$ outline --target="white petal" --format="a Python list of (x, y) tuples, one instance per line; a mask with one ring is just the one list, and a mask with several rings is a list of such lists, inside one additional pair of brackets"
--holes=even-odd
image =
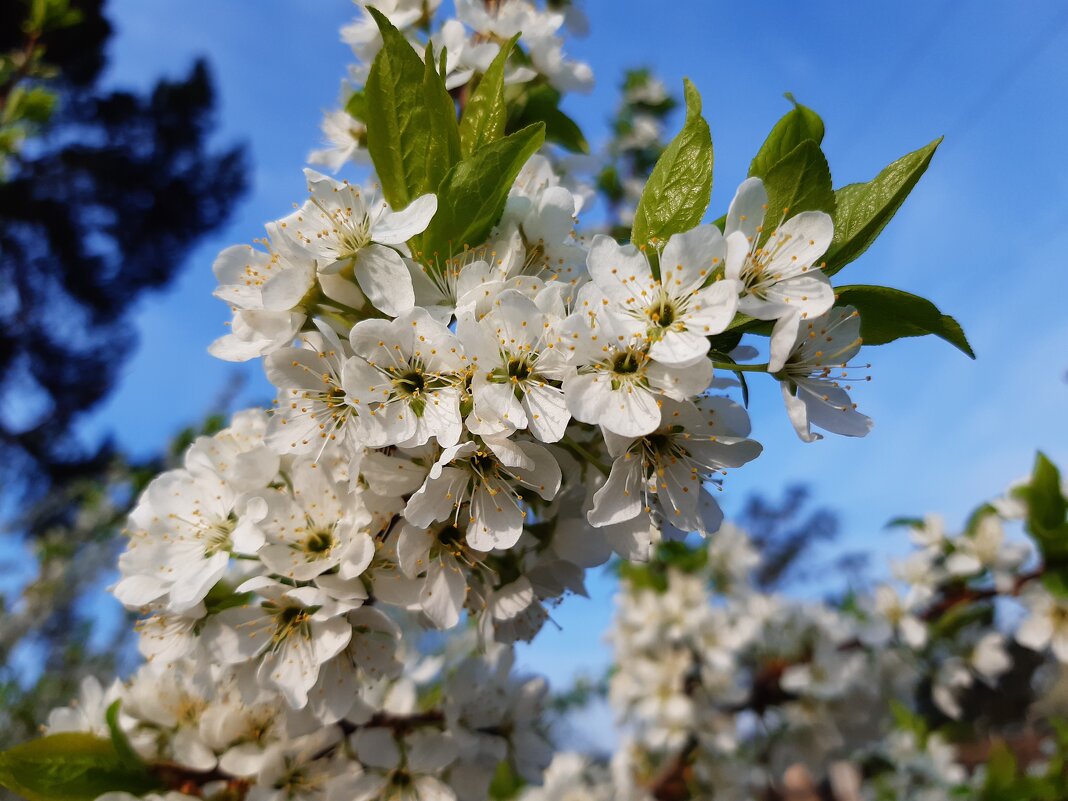
[(402, 258), (394, 249), (373, 243), (360, 249), (356, 257), (355, 276), (361, 289), (375, 307), (386, 314), (395, 317), (414, 308), (415, 298), (411, 275)]
[(822, 439), (822, 435), (811, 431), (807, 404), (799, 396), (792, 391), (788, 382), (780, 382), (781, 389), (788, 417), (800, 439), (806, 442), (811, 442)]
[(442, 770), (455, 760), (458, 754), (456, 744), (453, 738), (444, 733), (422, 729), (414, 732), (406, 737), (408, 766), (415, 773), (436, 773)]
[(763, 223), (768, 201), (768, 195), (761, 179), (757, 177), (753, 177), (746, 180), (739, 186), (729, 208), (724, 230), (725, 235), (729, 237), (733, 233), (740, 232), (746, 237), (750, 239), (756, 236), (758, 229)]
[(507, 485), (502, 482), (494, 487), (492, 493), (485, 483), (474, 492), (470, 505), (470, 519), (465, 541), (475, 550), (488, 551), (497, 548), (511, 548), (518, 540), (522, 533), (524, 514), (519, 508)]
[(360, 761), (369, 767), (383, 769), (391, 769), (399, 765), (401, 757), (399, 749), (391, 730), (379, 727), (359, 729), (350, 739)]
[(726, 241), (717, 226), (705, 223), (685, 232), (673, 235), (668, 241), (661, 254), (660, 262), (661, 282), (666, 293), (671, 297), (680, 297), (696, 290), (705, 284), (711, 277), (713, 270), (723, 265), (726, 254)]
[(618, 524), (636, 517), (641, 511), (643, 503), (641, 490), (642, 482), (641, 459), (624, 455), (614, 461), (607, 481), (595, 494), (593, 500), (594, 505), (587, 517), (590, 524), (596, 527)]
[(461, 495), (468, 481), (467, 472), (454, 467), (443, 467), (439, 478), (429, 478), (419, 490), (411, 496), (405, 507), (404, 517), (415, 526), (426, 528), (436, 521), (447, 519), (462, 499)]
[(264, 310), (287, 311), (296, 307), (315, 284), (315, 271), (310, 262), (308, 264), (289, 266), (273, 275), (263, 286), (261, 294)]
[(372, 240), (387, 245), (397, 245), (405, 242), (426, 229), (437, 210), (437, 197), (432, 194), (427, 194), (413, 200), (406, 208), (399, 211), (388, 211), (375, 222), (372, 231)]
[(571, 416), (567, 408), (566, 398), (562, 389), (537, 380), (532, 380), (525, 383), (523, 403), (527, 411), (527, 424), (532, 434), (539, 440), (547, 443), (558, 442), (563, 436)]
[(793, 351), (797, 338), (802, 318), (800, 314), (792, 313), (780, 317), (774, 325), (770, 340), (770, 356), (767, 369), (769, 373), (775, 373), (781, 371)]
[(523, 463), (511, 467), (512, 472), (522, 484), (535, 491), (546, 501), (553, 499), (561, 486), (562, 476), (559, 464), (549, 449), (531, 442), (515, 442), (515, 444), (525, 457)]
[(437, 559), (433, 561), (428, 569), (426, 580), (420, 593), (420, 602), (424, 611), (438, 629), (450, 629), (458, 623), (466, 594), (467, 587), (466, 578), (454, 560)]
[(658, 288), (645, 255), (632, 245), (622, 246), (611, 237), (597, 234), (592, 240), (587, 260), (587, 265), (591, 278), (608, 299), (623, 306), (633, 306), (640, 297), (653, 297)]
[(663, 334), (661, 339), (653, 343), (649, 351), (650, 357), (662, 364), (674, 367), (687, 367), (707, 358), (709, 343), (705, 336), (688, 330), (682, 331), (670, 330)]

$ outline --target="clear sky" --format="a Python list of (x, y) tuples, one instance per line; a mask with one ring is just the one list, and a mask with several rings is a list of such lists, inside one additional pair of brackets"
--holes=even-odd
[[(837, 185), (870, 178), (887, 163), (943, 134), (947, 137), (927, 174), (875, 247), (838, 277), (838, 282), (883, 284), (924, 295), (961, 321), (979, 357), (975, 363), (939, 339), (909, 340), (866, 351), (874, 379), (854, 397), (876, 425), (866, 440), (830, 439), (806, 446), (791, 433), (774, 381), (752, 378), (754, 435), (766, 445), (763, 458), (729, 476), (722, 500), (728, 512), (751, 490), (775, 493), (788, 482), (808, 482), (819, 502), (840, 511), (848, 547), (869, 551), (878, 567), (885, 555), (905, 551), (904, 535), (882, 528), (891, 516), (941, 510), (951, 522), (1028, 470), (1037, 447), (1068, 464), (1068, 314), (1068, 156), (1068, 5), (1058, 0), (898, 0), (892, 3), (724, 3), (707, 0), (587, 0), (592, 33), (567, 49), (593, 66), (599, 83), (589, 97), (570, 97), (566, 105), (593, 143), (603, 142), (623, 68), (648, 64), (673, 88), (687, 75), (700, 88), (716, 147), (716, 171), (711, 216), (721, 214), (771, 124), (788, 109), (785, 90), (822, 114), (828, 129), (824, 144)], [(198, 53), (209, 57), (220, 95), (221, 140), (248, 142), (253, 168), (252, 189), (222, 233), (194, 252), (174, 289), (144, 302), (134, 320), (141, 344), (112, 397), (86, 425), (87, 437), (113, 431), (121, 444), (140, 453), (158, 449), (179, 426), (197, 420), (235, 372), (250, 377), (242, 399), (250, 403), (270, 396), (256, 364), (238, 368), (210, 358), (205, 347), (224, 330), (227, 308), (212, 297), (211, 261), (221, 247), (262, 235), (262, 222), (284, 215), (306, 192), (300, 170), (307, 151), (318, 143), (320, 110), (333, 105), (349, 54), (336, 32), (354, 13), (347, 0), (113, 0), (108, 10), (117, 28), (108, 80), (117, 85), (144, 86), (161, 73), (176, 74)], [(562, 684), (578, 670), (596, 671), (609, 657), (597, 638), (611, 617), (611, 581), (593, 577), (593, 601), (571, 599), (554, 615), (562, 630), (546, 630), (522, 660)]]

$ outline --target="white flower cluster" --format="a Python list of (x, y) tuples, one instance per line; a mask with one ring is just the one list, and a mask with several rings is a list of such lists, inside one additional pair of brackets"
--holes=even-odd
[[(536, 154), (524, 167), (487, 242), (465, 243), (463, 252), (443, 262), (412, 252), (407, 243), (425, 231), (438, 211), (437, 197), (427, 193), (398, 211), (350, 183), (307, 170), (310, 197), (290, 215), (269, 225), (261, 247), (228, 247), (215, 262), (219, 296), (233, 307), (232, 331), (212, 344), (213, 354), (232, 361), (261, 357), (279, 396), (270, 415), (245, 414), (227, 432), (192, 447), (184, 470), (163, 475), (148, 489), (131, 522), (133, 535), (115, 594), (131, 608), (153, 611), (143, 630), (143, 651), (150, 656), (184, 657), (209, 642), (211, 657), (229, 664), (258, 663), (261, 683), (277, 686), (294, 708), (303, 708), (320, 670), (351, 642), (345, 619), (373, 601), (421, 612), (436, 628), (452, 628), (470, 611), (486, 639), (530, 639), (547, 618), (543, 603), (582, 588), (582, 571), (617, 553), (625, 559), (644, 559), (659, 537), (716, 532), (723, 516), (707, 488), (761, 452), (743, 407), (708, 390), (731, 383), (715, 377), (708, 340), (741, 316), (774, 322), (769, 369), (781, 381), (790, 416), (803, 439), (814, 439), (810, 425), (850, 435), (866, 434), (870, 421), (855, 411), (836, 374), (859, 349), (859, 319), (853, 309), (835, 307), (831, 284), (816, 263), (832, 241), (832, 219), (822, 211), (797, 214), (769, 233), (762, 226), (768, 197), (759, 178), (745, 181), (730, 207), (723, 232), (711, 223), (674, 235), (648, 252), (601, 235), (587, 242), (573, 231), (582, 199), (561, 183), (548, 159)], [(491, 41), (508, 34), (559, 28), (560, 15), (534, 11), (526, 2), (506, 2), (484, 12), (479, 4), (459, 3), (460, 19)], [(434, 9), (423, 3), (377, 4), (399, 28), (419, 26)], [(381, 45), (369, 17), (347, 32), (365, 62)], [(217, 608), (220, 585), (256, 600)]]
[[(980, 791), (986, 778), (960, 740), (963, 721), (979, 722), (994, 698), (1023, 677), (1023, 702), (1037, 711), (1057, 704), (1068, 659), (1068, 603), (1042, 585), (1027, 538), (1006, 532), (1006, 518), (1026, 516), (1026, 502), (1016, 493), (1013, 504), (984, 505), (961, 535), (949, 537), (938, 517), (910, 522), (917, 550), (894, 565), (895, 582), (838, 603), (806, 603), (758, 590), (750, 577), (760, 558), (744, 533), (728, 524), (703, 548), (668, 550), (647, 566), (626, 570), (612, 634), (616, 666), (609, 681), (609, 698), (629, 736), (614, 759), (612, 775), (602, 775), (587, 795), (613, 791), (624, 797), (638, 787), (653, 793), (676, 766), (685, 764), (691, 791), (713, 793), (715, 798), (745, 799), (783, 792), (793, 771), (838, 782), (843, 798), (946, 799)], [(1029, 769), (1035, 776), (1046, 770), (1055, 747), (1050, 739), (1036, 749)], [(1011, 643), (1040, 653), (1051, 647), (1053, 659), (1037, 659)], [(1009, 607), (1023, 605), (1024, 615)]]
[[(256, 682), (248, 670), (182, 659), (161, 670), (157, 663), (146, 664), (125, 684), (115, 683), (105, 691), (92, 677), (83, 682), (81, 696), (75, 706), (53, 710), (48, 721), (49, 732), (82, 731), (108, 737), (105, 712), (112, 703), (120, 703), (118, 725), (123, 737), (146, 763), (167, 765), (174, 783), (194, 782), (206, 796), (238, 787), (248, 801), (319, 799), (327, 801), (365, 801), (402, 798), (423, 801), (485, 798), (497, 767), (506, 759), (526, 781), (538, 780), (551, 755), (540, 717), (546, 686), (542, 679), (520, 679), (512, 672), (513, 658), (510, 648), (498, 647), (483, 656), (456, 660), (426, 657), (407, 663), (403, 676), (388, 667), (399, 631), (385, 615), (368, 615), (350, 620), (364, 643), (328, 668), (329, 676), (312, 691), (312, 704), (294, 710), (280, 692)], [(347, 692), (343, 716), (331, 708), (335, 682)], [(345, 676), (361, 668), (378, 679), (354, 684)], [(386, 641), (390, 659), (378, 654), (374, 640)], [(134, 798), (122, 792), (111, 801)]]
[[(757, 592), (747, 585), (725, 596), (715, 596), (706, 570), (690, 573), (668, 566), (663, 587), (629, 588), (619, 598), (619, 612), (612, 636), (618, 669), (610, 681), (610, 700), (633, 730), (633, 744), (646, 759), (655, 755), (657, 764), (679, 752), (694, 751), (694, 773), (701, 786), (714, 787), (727, 798), (751, 798), (794, 763), (819, 764), (821, 756), (876, 738), (885, 719), (885, 696), (901, 678), (902, 664), (891, 649), (872, 651), (848, 646), (860, 636), (862, 627), (850, 615), (823, 604), (805, 604)], [(739, 532), (731, 530), (729, 546), (744, 555), (749, 546)], [(751, 735), (755, 715), (760, 736)], [(638, 764), (637, 773), (645, 772), (649, 766)]]

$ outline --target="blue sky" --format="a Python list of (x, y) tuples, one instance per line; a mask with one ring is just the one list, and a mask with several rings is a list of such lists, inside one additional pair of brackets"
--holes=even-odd
[[(791, 433), (775, 383), (758, 375), (751, 380), (754, 433), (766, 445), (763, 458), (729, 476), (722, 501), (729, 513), (750, 490), (776, 492), (789, 481), (810, 483), (818, 501), (840, 511), (848, 547), (872, 552), (875, 560), (906, 550), (903, 534), (882, 528), (891, 516), (938, 510), (958, 522), (972, 505), (1027, 471), (1037, 447), (1068, 463), (1065, 413), (1068, 408), (1068, 280), (1068, 158), (1063, 134), (1068, 118), (1068, 7), (1057, 0), (830, 3), (764, 2), (756, 13), (749, 4), (683, 0), (651, 4), (644, 0), (587, 0), (592, 33), (567, 49), (593, 66), (599, 83), (590, 96), (569, 98), (566, 106), (595, 144), (603, 141), (623, 68), (648, 64), (673, 88), (687, 75), (700, 88), (717, 151), (711, 217), (722, 213), (767, 130), (786, 109), (785, 90), (821, 113), (828, 128), (824, 144), (837, 185), (870, 178), (887, 163), (943, 134), (947, 137), (928, 173), (874, 248), (837, 278), (840, 282), (884, 284), (924, 295), (961, 321), (979, 357), (975, 363), (938, 339), (907, 340), (867, 351), (874, 379), (854, 397), (876, 425), (866, 440), (831, 439), (805, 446)], [(113, 431), (122, 445), (142, 453), (158, 449), (177, 428), (198, 418), (234, 373), (243, 372), (250, 380), (242, 400), (250, 402), (269, 396), (256, 364), (238, 368), (208, 357), (206, 345), (222, 332), (227, 309), (212, 297), (211, 261), (219, 248), (262, 235), (262, 222), (284, 215), (305, 192), (301, 171), (305, 154), (318, 143), (320, 110), (333, 105), (349, 54), (336, 32), (354, 13), (347, 0), (199, 0), (114, 0), (108, 10), (118, 30), (108, 79), (116, 85), (145, 86), (161, 73), (177, 74), (198, 54), (209, 56), (220, 95), (220, 140), (247, 142), (253, 166), (252, 189), (224, 230), (192, 253), (174, 289), (143, 302), (133, 321), (141, 343), (114, 394), (85, 426), (87, 437)], [(562, 630), (546, 630), (522, 660), (558, 681), (605, 664), (608, 651), (596, 639), (610, 619), (611, 582), (593, 577), (593, 600), (571, 599), (554, 615)]]

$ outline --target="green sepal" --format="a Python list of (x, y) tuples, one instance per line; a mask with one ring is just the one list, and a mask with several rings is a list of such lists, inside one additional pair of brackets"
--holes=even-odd
[(917, 529), (918, 530), (924, 528), (926, 522), (920, 518), (901, 516), (890, 519), (885, 525), (886, 528), (896, 528), (901, 527)]
[(941, 137), (929, 144), (895, 161), (884, 169), (871, 182), (850, 184), (839, 189), (835, 192), (834, 233), (832, 242), (824, 258), (827, 275), (834, 275), (865, 252), (894, 215), (926, 170), (937, 148), (942, 141)]
[(995, 740), (991, 745), (985, 765), (986, 772), (985, 779), (981, 792), (981, 798), (991, 801), (996, 799), (1023, 798), (1014, 794), (1018, 790), (1017, 783), (1017, 760), (1012, 752), (1003, 741)]
[(682, 129), (663, 152), (655, 165), (638, 203), (631, 231), (631, 241), (640, 248), (656, 241), (663, 242), (673, 234), (691, 229), (699, 224), (709, 204), (712, 189), (714, 156), (710, 130), (701, 113), (702, 108), (700, 93), (687, 78), (684, 83), (687, 112)]
[(924, 298), (899, 290), (879, 286), (857, 285), (836, 287), (837, 305), (852, 305), (860, 313), (862, 337), (865, 345), (882, 345), (901, 338), (933, 334), (952, 344), (974, 360), (975, 355), (959, 323), (952, 317), (942, 314), (934, 304)]

